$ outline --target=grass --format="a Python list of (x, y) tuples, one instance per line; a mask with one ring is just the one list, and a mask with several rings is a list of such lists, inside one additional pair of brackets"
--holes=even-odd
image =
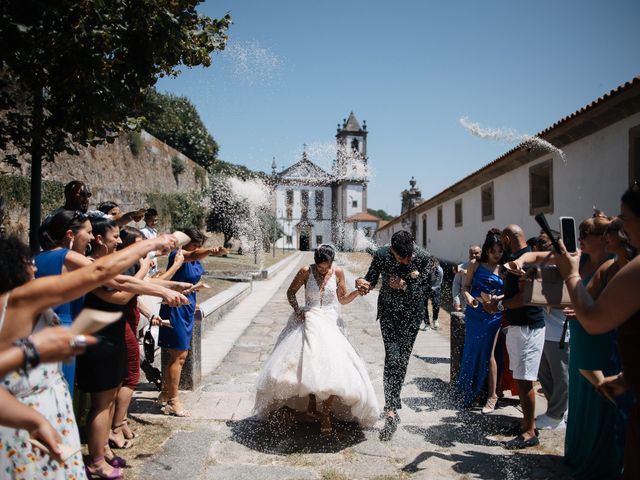
[(235, 272), (236, 271), (258, 271), (269, 267), (292, 254), (294, 252), (286, 250), (283, 254), (282, 250), (277, 250), (273, 256), (273, 251), (264, 253), (263, 255), (259, 255), (257, 261), (253, 252), (248, 252), (243, 255), (239, 255), (236, 253), (230, 253), (225, 257), (208, 257), (201, 261), (204, 267), (208, 272), (217, 271)]
[(320, 475), (321, 480), (349, 480), (349, 478), (344, 474), (335, 470), (322, 470), (324, 471), (320, 472), (321, 477)]

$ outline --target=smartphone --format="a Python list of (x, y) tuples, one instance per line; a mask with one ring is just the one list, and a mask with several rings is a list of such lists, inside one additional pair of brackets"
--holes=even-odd
[(565, 245), (567, 252), (571, 253), (575, 253), (577, 250), (577, 241), (575, 221), (574, 217), (560, 217), (560, 227), (561, 237)]

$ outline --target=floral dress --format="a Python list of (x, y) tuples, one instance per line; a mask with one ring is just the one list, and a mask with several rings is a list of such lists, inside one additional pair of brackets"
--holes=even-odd
[[(2, 388), (6, 389), (22, 403), (35, 409), (45, 417), (62, 437), (62, 443), (79, 450), (80, 440), (72, 403), (67, 384), (61, 373), (59, 364), (48, 363), (39, 365), (28, 372), (13, 372), (0, 379)], [(0, 478), (21, 480), (32, 479), (48, 479), (71, 480), (87, 479), (80, 451), (62, 463), (49, 457), (28, 442), (29, 435), (27, 431), (0, 426)], [(57, 323), (57, 316), (50, 310), (40, 316), (34, 331)], [(7, 294), (0, 316), (0, 331), (3, 324), (8, 296)]]

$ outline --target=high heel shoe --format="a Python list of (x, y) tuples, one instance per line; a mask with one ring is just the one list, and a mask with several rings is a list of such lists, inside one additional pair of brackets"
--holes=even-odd
[(493, 396), (488, 398), (485, 405), (482, 409), (482, 414), (486, 414), (490, 413), (494, 411), (496, 407), (498, 398), (497, 396)]
[(181, 404), (178, 399), (174, 397), (174, 398), (168, 400), (166, 405), (163, 409), (163, 413), (166, 415), (172, 415), (178, 417), (190, 417), (191, 413), (183, 408)]
[(99, 457), (90, 458), (91, 464), (85, 464), (85, 470), (88, 478), (90, 479), (97, 478), (111, 480), (119, 480), (124, 478), (124, 473), (121, 467), (113, 467), (109, 474), (105, 473), (100, 466), (95, 465), (105, 459), (104, 455)]

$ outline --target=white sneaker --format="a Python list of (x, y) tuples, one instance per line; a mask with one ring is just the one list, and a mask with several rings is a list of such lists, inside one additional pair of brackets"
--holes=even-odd
[(433, 322), (433, 328), (434, 330), (438, 330), (439, 328), (439, 323), (438, 319), (434, 319)]
[(536, 427), (541, 430), (561, 430), (566, 429), (566, 423), (564, 418), (558, 419), (554, 419), (550, 417), (545, 414), (539, 416), (536, 420)]

